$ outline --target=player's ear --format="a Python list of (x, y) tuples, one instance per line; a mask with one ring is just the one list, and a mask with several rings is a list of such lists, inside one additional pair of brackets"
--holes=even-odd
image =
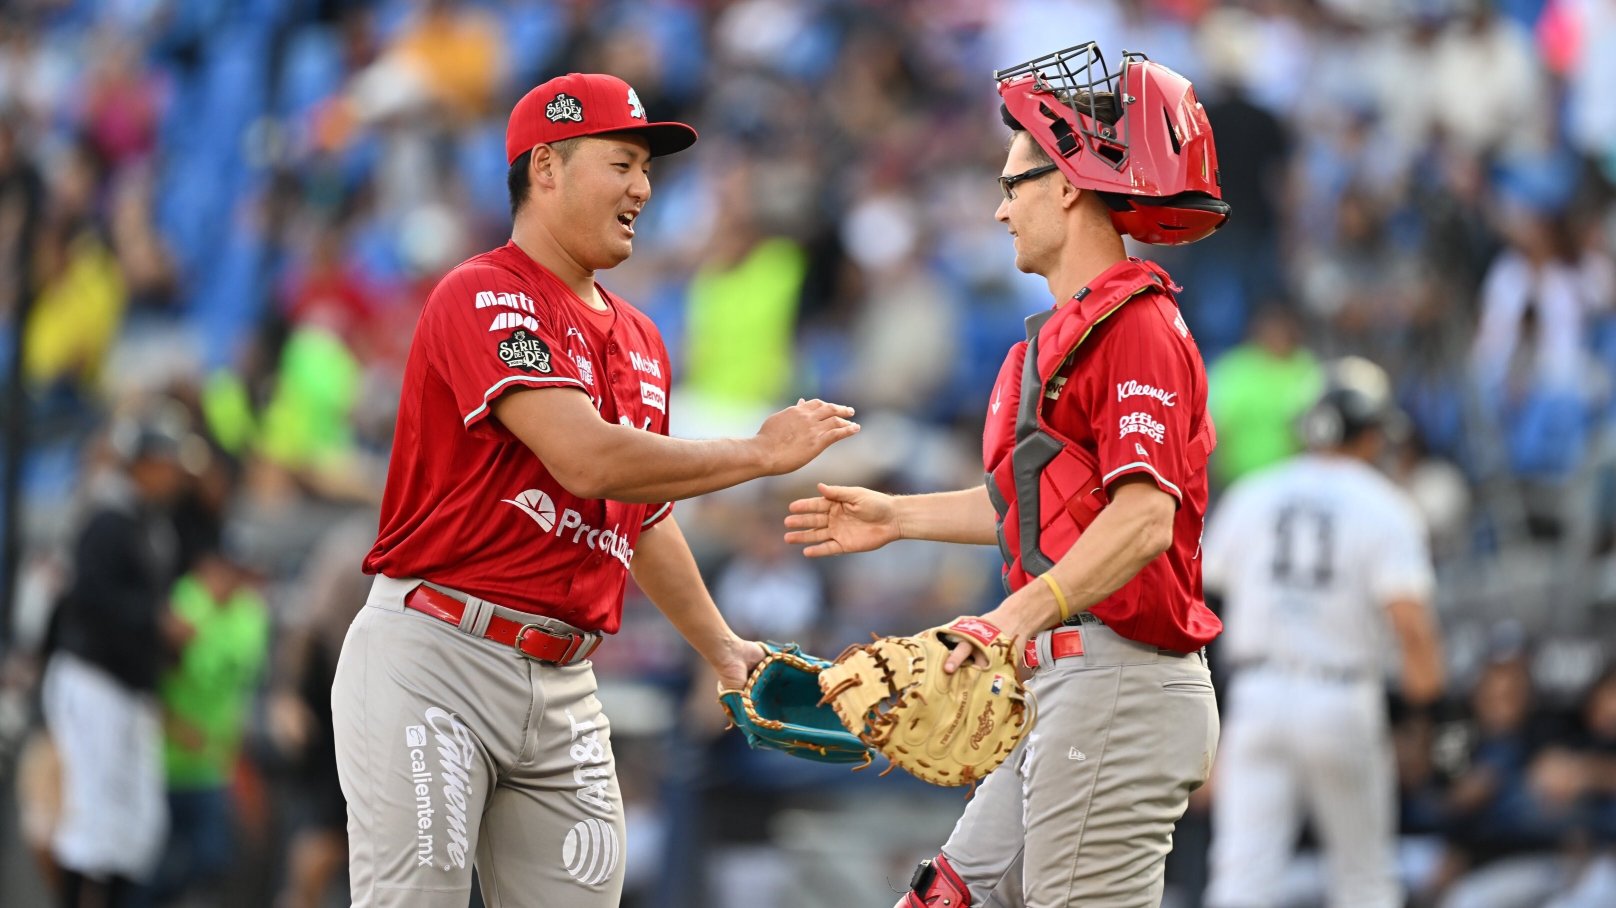
[(529, 166), (530, 183), (550, 190), (556, 187), (556, 173), (561, 163), (561, 157), (550, 144), (539, 144), (534, 147)]
[(1074, 208), (1083, 199), (1085, 192), (1073, 185), (1069, 179), (1062, 173), (1056, 172), (1060, 179), (1059, 200), (1062, 210), (1068, 210)]

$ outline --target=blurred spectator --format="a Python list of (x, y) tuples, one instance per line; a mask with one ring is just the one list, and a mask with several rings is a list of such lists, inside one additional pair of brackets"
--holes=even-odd
[(1289, 164), (1293, 150), (1287, 127), (1272, 112), (1254, 101), (1248, 83), (1251, 14), (1234, 8), (1209, 13), (1200, 30), (1201, 47), (1210, 76), (1199, 87), (1218, 138), (1218, 161), (1223, 197), (1234, 211), (1229, 222), (1213, 237), (1186, 250), (1190, 263), (1183, 280), (1194, 292), (1185, 294), (1186, 316), (1207, 359), (1212, 360), (1239, 340), (1246, 328), (1246, 319), (1253, 309), (1283, 292), (1280, 243)]
[(1302, 299), (1311, 316), (1326, 323), (1329, 332), (1341, 349), (1367, 354), (1378, 361), (1397, 362), (1397, 345), (1414, 307), (1414, 281), (1418, 273), (1414, 251), (1396, 242), (1389, 230), (1389, 213), (1366, 186), (1352, 183), (1344, 187), (1337, 202), (1331, 242), (1313, 246), (1304, 253), (1298, 267), (1298, 284)]
[(276, 908), (320, 908), (344, 879), (347, 859), (346, 805), (338, 779), (333, 737), (330, 691), (343, 638), (350, 622), (365, 601), (371, 582), (359, 567), (375, 536), (376, 513), (360, 510), (321, 533), (312, 556), (293, 585), (299, 596), (277, 646), (272, 685), (266, 704), (270, 738), (290, 767), (292, 799), (288, 809), (290, 834), (285, 881), (275, 901)]
[(58, 161), (49, 186), (50, 199), (42, 230), (35, 243), (33, 269), (38, 291), (24, 331), (24, 364), (29, 384), (45, 402), (42, 411), (65, 410), (69, 416), (87, 411), (107, 353), (117, 337), (127, 301), (127, 288), (117, 260), (107, 244), (95, 215), (102, 166), (89, 146), (79, 143)]
[(1277, 304), (1259, 312), (1253, 321), (1249, 340), (1219, 357), (1208, 369), (1209, 389), (1208, 408), (1219, 436), (1212, 463), (1215, 484), (1226, 486), (1242, 476), (1292, 455), (1300, 449), (1296, 421), (1322, 390), (1324, 373), (1312, 352), (1301, 345), (1301, 329), (1293, 313)]
[[(1458, 16), (1445, 28), (1432, 47), (1426, 77), (1431, 87), (1432, 119), (1444, 136), (1476, 154), (1495, 151), (1528, 152), (1545, 150), (1553, 141), (1549, 84), (1542, 64), (1535, 54), (1530, 32), (1518, 22), (1497, 14), (1494, 0), (1453, 0)], [(1498, 111), (1510, 111), (1508, 116), (1499, 116)]]
[(64, 803), (51, 846), (61, 872), (61, 904), (78, 908), (134, 905), (138, 886), (148, 881), (161, 855), (168, 822), (163, 798), (162, 725), (154, 694), (166, 653), (179, 642), (181, 631), (165, 617), (167, 596), (177, 571), (178, 541), (168, 511), (206, 451), (205, 441), (191, 433), (184, 411), (171, 404), (117, 418), (107, 436), (116, 464), (97, 477), (90, 508), (73, 550), (73, 578), (57, 616), (56, 645), (44, 678), (45, 715), (61, 759)]
[[(1455, 778), (1446, 796), (1447, 838), (1452, 850), (1448, 875), (1473, 867), (1444, 895), (1443, 908), (1474, 908), (1499, 904), (1531, 904), (1554, 893), (1565, 881), (1565, 866), (1553, 851), (1573, 819), (1562, 803), (1542, 798), (1532, 785), (1529, 770), (1533, 762), (1560, 732), (1538, 707), (1534, 684), (1525, 658), (1516, 655), (1488, 663), (1472, 691), (1470, 705), (1473, 724), (1467, 768)], [(1493, 902), (1500, 892), (1514, 893), (1515, 901)]]
[(489, 112), (504, 73), (503, 48), (496, 23), (483, 11), (460, 6), (448, 0), (423, 0), (417, 14), (398, 37), (391, 50), (415, 71), (422, 84), (428, 87), (447, 111), (456, 118), (469, 119)]
[(754, 508), (752, 523), (739, 533), (739, 550), (715, 575), (713, 595), (731, 626), (747, 639), (786, 641), (809, 641), (822, 626), (825, 606), (823, 586), (816, 571), (805, 559), (797, 558), (780, 544), (771, 513), (785, 510), (783, 506), (774, 509)]
[(1608, 181), (1616, 182), (1616, 5), (1604, 0), (1560, 0), (1549, 5), (1559, 16), (1574, 49), (1569, 61), (1567, 126), (1571, 141), (1578, 150), (1601, 166)]
[(1508, 437), (1511, 467), (1520, 474), (1562, 479), (1581, 462), (1592, 404), (1608, 391), (1594, 375), (1589, 327), (1593, 316), (1613, 307), (1612, 262), (1605, 252), (1587, 247), (1564, 210), (1574, 177), (1553, 161), (1519, 163), (1510, 173), (1514, 200), (1503, 223), (1509, 247), (1493, 262), (1481, 291), (1481, 311), (1472, 356), (1474, 376), (1483, 405)]
[(163, 905), (202, 888), (218, 901), (217, 887), (234, 860), (234, 823), (230, 787), (268, 642), (269, 614), (238, 541), (225, 537), (232, 546), (204, 554), (193, 569), (176, 583), (170, 598), (173, 618), (182, 626), (176, 664), (163, 674), (158, 688), (164, 710), (165, 751), (170, 829), (168, 844), (153, 887), (156, 904)]
[(763, 173), (744, 169), (725, 178), (719, 215), (705, 259), (690, 282), (687, 317), (684, 398), (698, 412), (709, 412), (719, 432), (731, 431), (732, 421), (749, 424), (766, 414), (783, 398), (794, 371), (793, 339), (807, 260), (801, 245), (784, 236), (769, 233), (757, 218), (755, 193), (764, 190)]
[(118, 34), (110, 29), (94, 42), (93, 66), (83, 90), (83, 117), (88, 138), (99, 157), (114, 168), (143, 159), (154, 150), (160, 104), (158, 85), (144, 65), (143, 50), (134, 36)]
[(153, 223), (153, 180), (148, 168), (132, 168), (123, 172), (113, 188), (109, 229), (111, 242), (116, 253), (126, 286), (131, 310), (140, 311), (166, 312), (176, 305), (179, 291), (179, 277), (167, 245)]

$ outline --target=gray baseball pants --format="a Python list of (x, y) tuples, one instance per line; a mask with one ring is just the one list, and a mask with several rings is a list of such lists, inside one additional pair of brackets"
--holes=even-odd
[(1220, 727), (1205, 655), (1183, 655), (1130, 641), (1085, 614), (1081, 628), (1085, 654), (1050, 659), (1050, 630), (1035, 637), (1039, 665), (1028, 684), (1039, 706), (1036, 726), (1000, 768), (990, 774), (972, 799), (942, 851), (969, 888), (974, 908), (1156, 908), (1162, 899), (1165, 859), (1171, 850), (1173, 827), (1186, 808), (1189, 794), (1208, 780)]
[(465, 908), (475, 864), (488, 908), (616, 908), (623, 885), (625, 827), (607, 721), (595, 696), (596, 682), (589, 662), (563, 667), (532, 661), (505, 647), (404, 607), (403, 596), (417, 582), (378, 577), (366, 605), (349, 628), (332, 691), (339, 776), (347, 804), (352, 905)]

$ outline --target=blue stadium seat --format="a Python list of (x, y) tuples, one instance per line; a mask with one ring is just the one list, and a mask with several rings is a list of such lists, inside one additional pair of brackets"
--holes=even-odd
[(308, 24), (296, 30), (288, 40), (282, 57), (279, 82), (275, 94), (275, 110), (282, 116), (295, 119), (305, 116), (314, 105), (338, 91), (342, 86), (345, 76), (340, 39), (329, 27)]

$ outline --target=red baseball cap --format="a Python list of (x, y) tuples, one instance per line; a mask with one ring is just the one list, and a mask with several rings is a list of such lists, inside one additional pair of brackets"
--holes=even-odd
[(697, 139), (697, 132), (687, 124), (676, 122), (647, 122), (645, 110), (633, 88), (617, 77), (604, 74), (569, 73), (546, 81), (529, 92), (515, 105), (508, 122), (506, 140), (508, 164), (536, 146), (576, 137), (615, 132), (634, 132), (647, 137), (653, 157), (669, 154), (689, 148)]

